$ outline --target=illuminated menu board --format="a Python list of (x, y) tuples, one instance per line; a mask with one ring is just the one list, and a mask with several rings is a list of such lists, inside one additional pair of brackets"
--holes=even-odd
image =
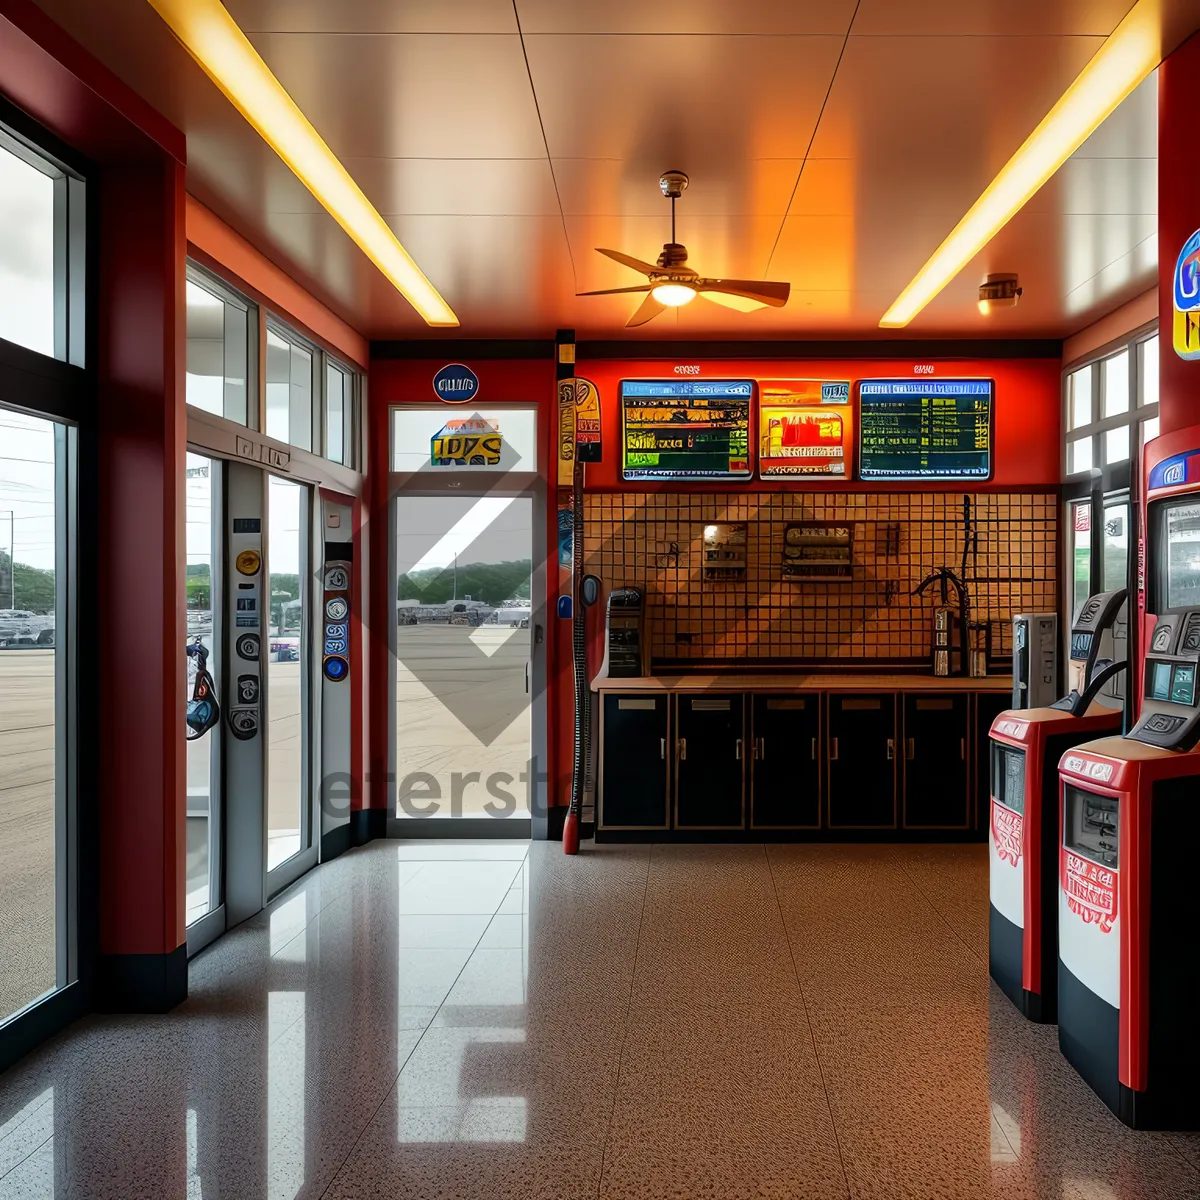
[(866, 480), (929, 479), (933, 480), (990, 479), (993, 383), (989, 380), (866, 380), (859, 383), (859, 478)]
[(620, 383), (623, 430), (623, 476), (624, 480), (671, 479), (747, 478), (750, 474), (749, 459), (750, 417), (754, 386), (751, 380), (627, 380)]
[(758, 467), (761, 478), (799, 477), (843, 480), (848, 477), (852, 431), (849, 381), (759, 380), (759, 450)]

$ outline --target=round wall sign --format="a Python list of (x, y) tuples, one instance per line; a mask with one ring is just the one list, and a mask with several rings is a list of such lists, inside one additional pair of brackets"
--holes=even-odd
[(433, 378), (433, 389), (440, 400), (453, 403), (464, 403), (476, 398), (479, 390), (479, 378), (472, 369), (462, 364), (448, 364), (439, 370)]
[(261, 556), (257, 550), (248, 549), (241, 552), (236, 556), (235, 565), (238, 572), (243, 575), (250, 576), (256, 575), (259, 571), (261, 566)]

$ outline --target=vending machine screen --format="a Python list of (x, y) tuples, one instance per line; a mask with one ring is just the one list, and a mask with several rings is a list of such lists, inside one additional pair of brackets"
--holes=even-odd
[(1093, 633), (1076, 633), (1071, 635), (1070, 658), (1074, 660), (1086, 659), (1090, 651), (1093, 638)]
[(1188, 664), (1178, 664), (1173, 668), (1170, 690), (1170, 697), (1171, 702), (1189, 706), (1195, 705), (1195, 666)]

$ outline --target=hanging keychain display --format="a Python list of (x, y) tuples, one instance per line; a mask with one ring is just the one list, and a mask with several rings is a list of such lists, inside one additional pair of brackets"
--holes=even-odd
[(220, 707), (217, 699), (215, 681), (207, 668), (208, 652), (198, 636), (194, 642), (186, 647), (190, 667), (194, 664), (195, 673), (191, 696), (187, 703), (186, 715), (187, 741), (194, 741), (203, 736), (219, 722), (221, 715)]

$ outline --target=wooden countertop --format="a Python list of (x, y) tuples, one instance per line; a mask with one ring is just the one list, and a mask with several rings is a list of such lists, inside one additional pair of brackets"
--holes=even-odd
[(761, 691), (911, 691), (1012, 693), (1012, 678), (1006, 674), (981, 677), (939, 677), (916, 674), (810, 674), (798, 672), (785, 674), (758, 675), (746, 674), (682, 674), (627, 678), (593, 679), (592, 690), (629, 692), (648, 691), (721, 691), (738, 692)]

